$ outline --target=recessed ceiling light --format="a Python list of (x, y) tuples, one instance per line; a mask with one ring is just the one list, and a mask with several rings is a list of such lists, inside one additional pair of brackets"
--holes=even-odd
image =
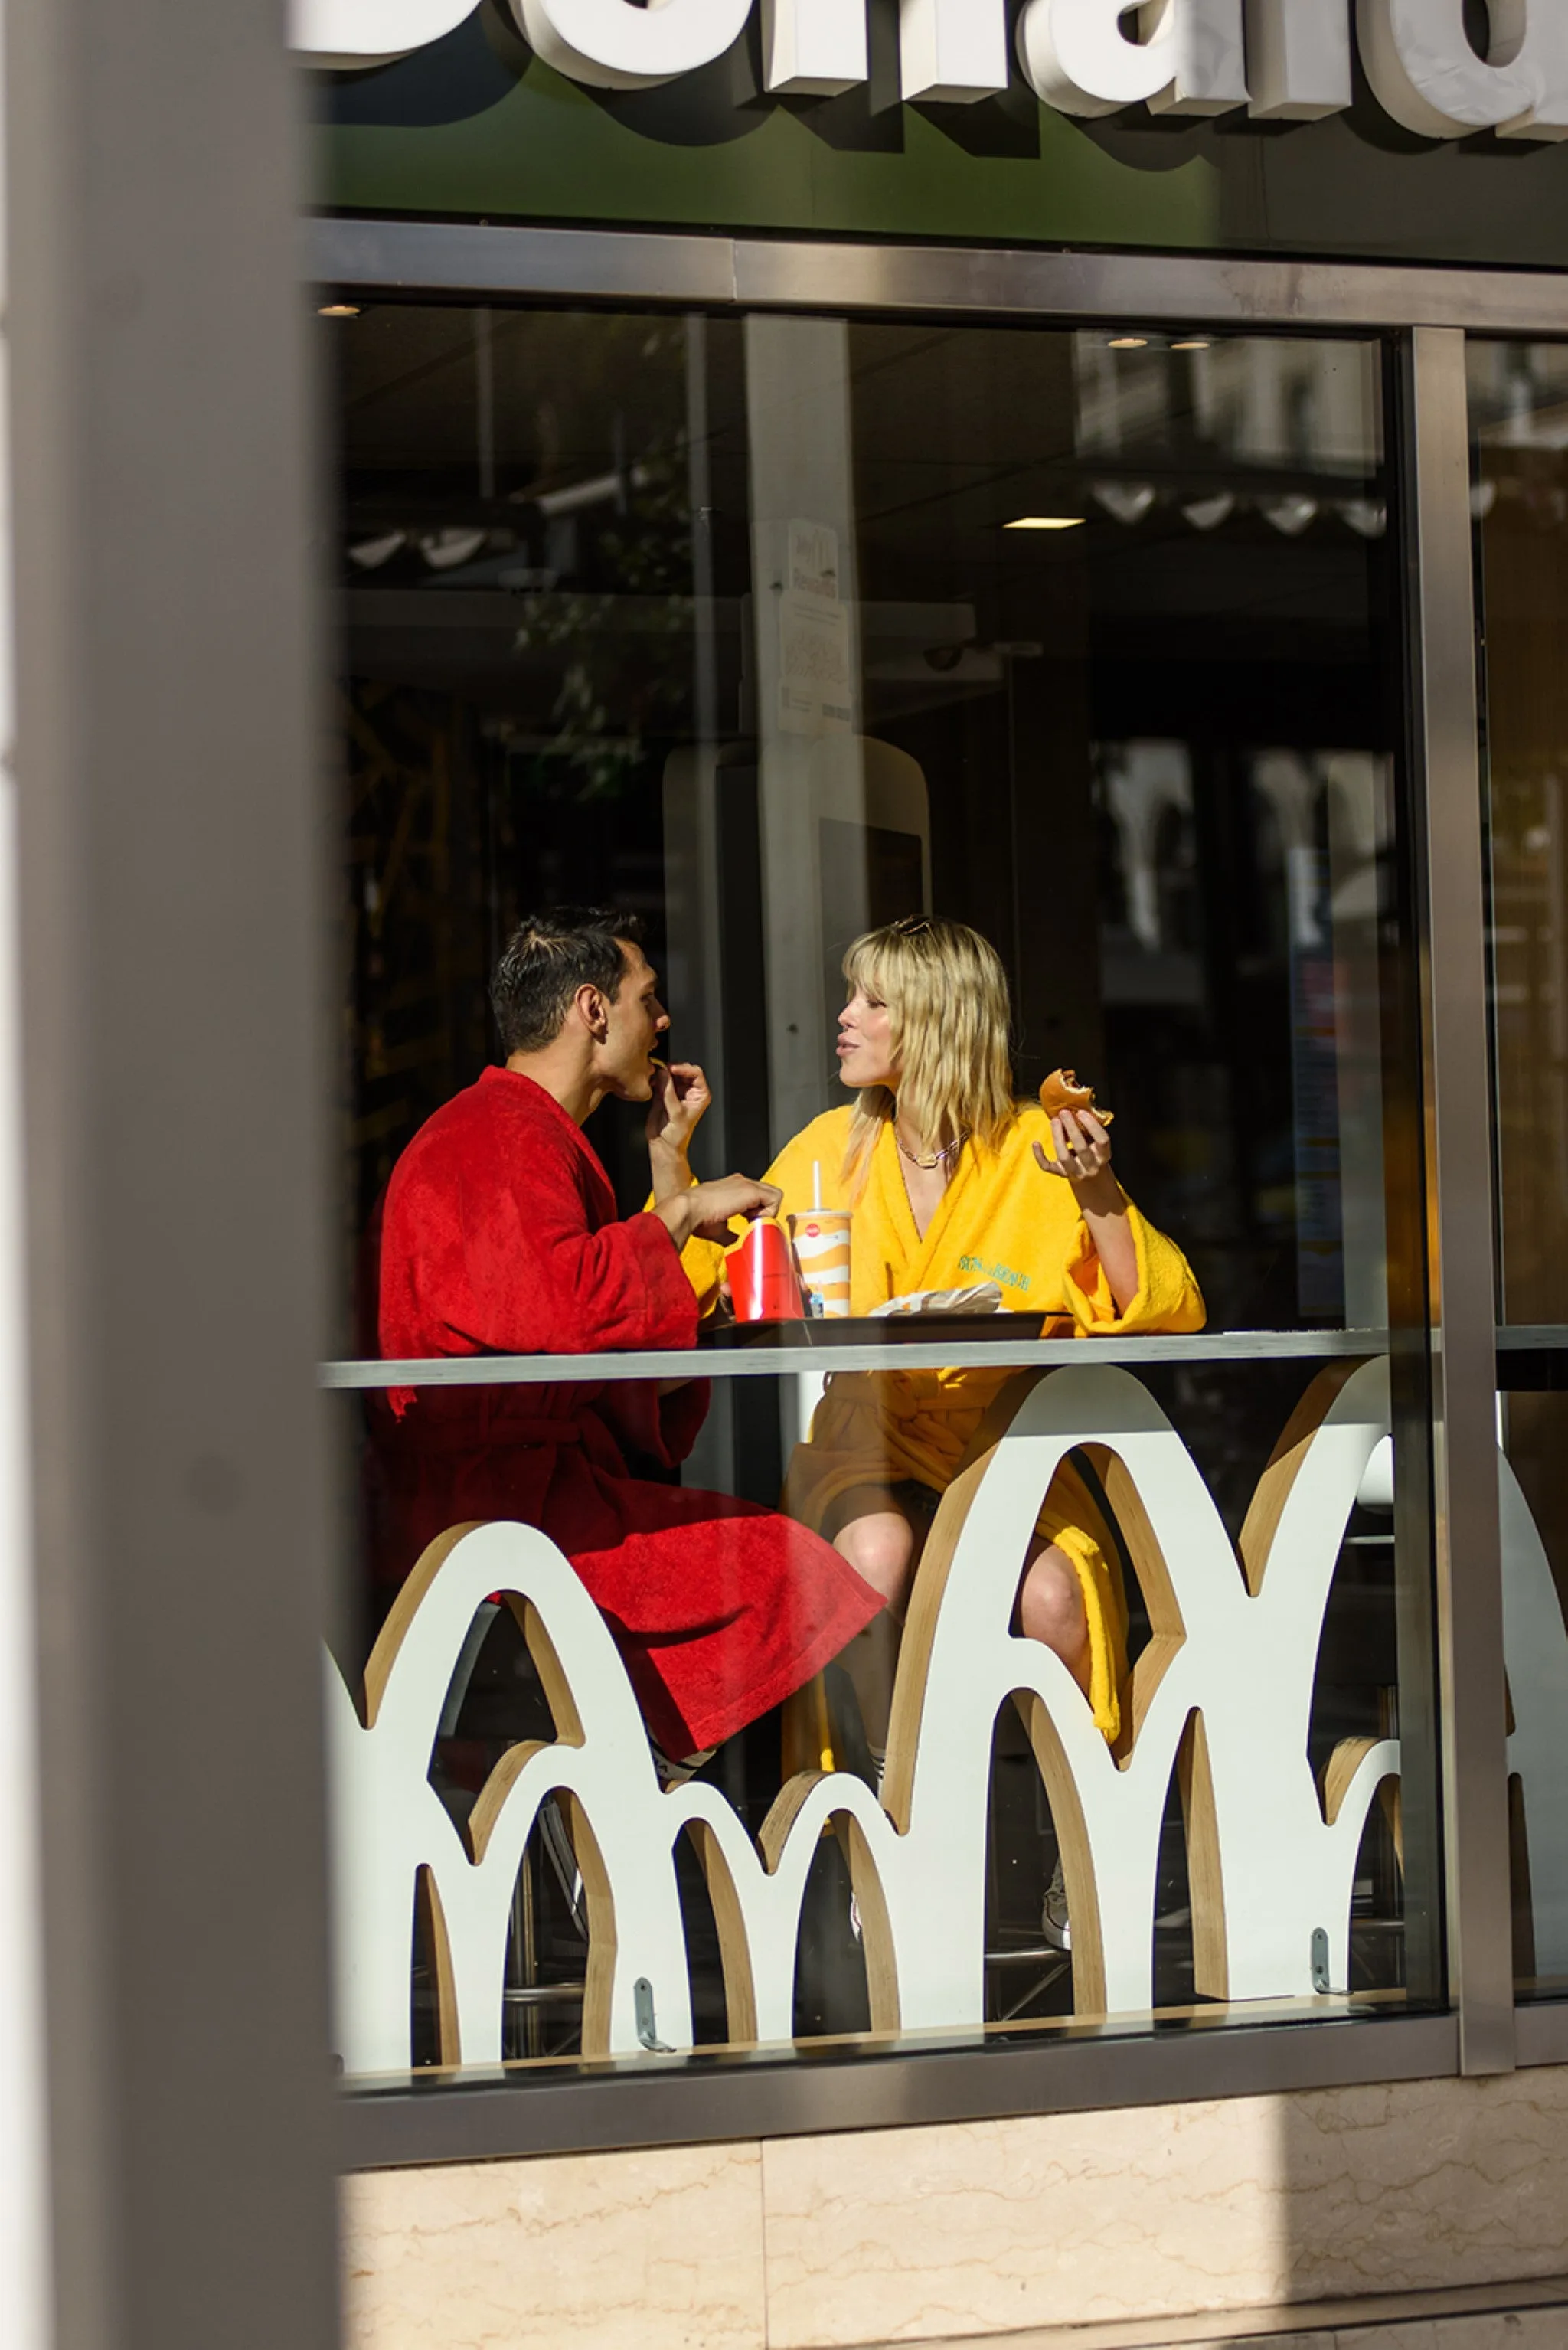
[(1199, 351), (1208, 349), (1212, 346), (1208, 338), (1189, 338), (1172, 343), (1170, 347), (1173, 351)]
[(361, 305), (344, 302), (337, 302), (318, 306), (318, 315), (324, 317), (354, 317), (361, 315)]
[(1068, 530), (1081, 525), (1085, 516), (1024, 516), (1003, 525), (1007, 530), (1032, 531), (1056, 531)]
[(1109, 338), (1107, 347), (1115, 350), (1124, 350), (1141, 349), (1147, 347), (1148, 338), (1132, 335), (1126, 335)]

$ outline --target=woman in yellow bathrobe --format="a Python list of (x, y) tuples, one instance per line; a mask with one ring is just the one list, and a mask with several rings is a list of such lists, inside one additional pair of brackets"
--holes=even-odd
[[(1052, 1118), (1012, 1094), (1007, 978), (995, 951), (975, 931), (949, 920), (898, 922), (858, 940), (845, 961), (850, 997), (838, 1023), (841, 1076), (857, 1101), (817, 1118), (784, 1149), (766, 1177), (783, 1191), (783, 1214), (821, 1207), (852, 1211), (852, 1314), (863, 1316), (892, 1298), (994, 1282), (1010, 1310), (1045, 1314), (1047, 1335), (1103, 1336), (1199, 1330), (1206, 1318), (1199, 1287), (1180, 1251), (1140, 1215), (1116, 1180), (1107, 1128), (1089, 1111)], [(836, 1375), (788, 1471), (785, 1507), (828, 1538), (884, 1598), (898, 1623), (937, 1503), (1010, 1371), (970, 1369)], [(1119, 1735), (1126, 1659), (1127, 1607), (1106, 1534), (1085, 1484), (1066, 1463), (1050, 1491), (1020, 1586), (1020, 1628), (1054, 1649), (1076, 1677), (1108, 1742)], [(866, 1709), (867, 1674), (846, 1654)]]

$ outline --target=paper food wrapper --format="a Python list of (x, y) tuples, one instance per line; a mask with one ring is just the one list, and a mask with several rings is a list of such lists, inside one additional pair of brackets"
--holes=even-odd
[(889, 1318), (907, 1315), (981, 1315), (1006, 1313), (1007, 1309), (999, 1284), (989, 1282), (945, 1291), (919, 1293), (894, 1299), (874, 1309), (870, 1318)]

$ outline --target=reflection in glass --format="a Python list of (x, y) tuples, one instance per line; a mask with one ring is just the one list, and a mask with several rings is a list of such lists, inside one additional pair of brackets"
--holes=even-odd
[(1484, 694), (1483, 741), (1490, 889), (1490, 925), (1500, 1274), (1499, 1393), (1516, 1973), (1521, 1996), (1563, 1996), (1568, 1990), (1568, 1640), (1563, 1608), (1568, 1590), (1568, 1451), (1562, 1389), (1568, 1380), (1568, 845), (1563, 792), (1568, 774), (1568, 706), (1562, 653), (1568, 623), (1568, 352), (1559, 346), (1472, 343), (1469, 376)]
[[(952, 1324), (895, 1333), (854, 1283), (843, 1336), (882, 1351), (835, 1378), (826, 1322), (788, 1343), (723, 1325), (719, 1269), (696, 1270), (713, 1396), (674, 1448), (622, 1399), (619, 1474), (709, 1514), (712, 1556), (735, 1502), (788, 1510), (849, 1556), (832, 1511), (801, 1500), (800, 1438), (831, 1431), (860, 1387), (882, 1418), (967, 1379), (1005, 1423), (979, 1517), (981, 1414), (895, 1479), (910, 1576), (882, 1617), (881, 1702), (844, 1651), (728, 1735), (691, 1778), (657, 1937), (679, 1919), (687, 1986), (677, 2000), (650, 1957), (662, 2023), (711, 2040), (889, 2027), (966, 2030), (1090, 2012), (1395, 1992), (1405, 1975), (1396, 1768), (1401, 1664), (1379, 1356), (1387, 1305), (1385, 1118), (1411, 1107), (1386, 1015), (1404, 984), (1392, 573), (1378, 354), (1372, 345), (1247, 338), (1116, 351), (1096, 335), (770, 317), (711, 319), (383, 306), (330, 326), (342, 447), (344, 1352), (598, 1352), (588, 1329), (503, 1339), (472, 1323), (378, 1327), (378, 1255), (411, 1141), (497, 1061), (486, 986), (522, 916), (562, 903), (635, 913), (672, 1020), (670, 1057), (703, 1063), (714, 1098), (691, 1150), (698, 1177), (776, 1169), (794, 1216), (836, 1206), (846, 1092), (834, 1051), (853, 942), (894, 923), (962, 925), (994, 951), (1012, 1011), (1009, 1082), (1027, 1105), (1054, 1071), (1075, 1068), (1116, 1111), (1115, 1167), (1195, 1301), (1139, 1320), (1099, 1263), (1106, 1310), (1075, 1316), (1068, 1294), (1024, 1298), (1012, 1247), (960, 1249), (1011, 1310), (961, 1334), (992, 1359), (900, 1373), (896, 1351)], [(492, 1929), (505, 1955), (505, 2054), (601, 2051), (641, 2028), (592, 1951), (615, 1821), (557, 1778), (533, 1799)], [(571, 1747), (533, 1596), (505, 1593), (499, 1560), (455, 1648), (406, 1799), (471, 1839), (498, 1832), (520, 1749)], [(415, 1980), (414, 2048), (451, 2054), (470, 1877), (419, 1863), (387, 1912)], [(1079, 1541), (1114, 1627), (1085, 1698), (1013, 1618), (1033, 1534)], [(916, 1955), (887, 1836), (950, 1770), (976, 1799), (919, 1899), (956, 1902), (951, 1975)], [(731, 1821), (779, 1857), (798, 1821), (809, 1849), (785, 1982), (735, 1952)], [(383, 1513), (345, 1679), (410, 1624), (419, 1532)], [(624, 1219), (642, 1210), (651, 1178), (640, 1106), (608, 1098), (586, 1128)], [(977, 1698), (889, 1721), (928, 1663), (970, 1686), (949, 1648), (989, 1559)], [(1047, 1393), (1081, 1416), (1015, 1525), (997, 1502)], [(545, 1451), (523, 1388), (442, 1389), (429, 1419), (504, 1432)], [(1030, 1305), (1052, 1326), (1094, 1329), (1054, 1389), (1007, 1387)], [(369, 1395), (354, 1430), (372, 1503), (400, 1474), (387, 1403)], [(1208, 1324), (1324, 1346), (1230, 1362), (1182, 1345)], [(562, 1425), (603, 1411), (604, 1364), (548, 1385)], [(592, 1679), (612, 1691), (628, 1630), (607, 1601)], [(518, 1483), (458, 1514), (551, 1523)], [(649, 1769), (643, 1712), (620, 1690), (628, 1770)], [(1169, 1354), (1112, 1375), (1116, 1343), (1144, 1331)], [(818, 1820), (807, 1781), (855, 1787)], [(912, 1250), (883, 1291), (922, 1287)], [(955, 1138), (915, 1135), (912, 1164)], [(650, 1354), (669, 1335), (603, 1341)]]
[(1471, 391), (1478, 447), (1475, 500), (1481, 551), (1501, 1191), (1503, 1320), (1534, 1325), (1568, 1322), (1568, 1259), (1562, 1243), (1568, 1202), (1568, 835), (1564, 828), (1563, 775), (1568, 773), (1568, 723), (1560, 654), (1568, 598), (1568, 356), (1555, 347), (1476, 345), (1471, 349)]
[[(347, 914), (356, 1002), (347, 1051), (358, 1230), (419, 1120), (484, 1063), (486, 972), (521, 911), (567, 898), (643, 913), (677, 1025), (716, 1077), (711, 1164), (759, 1166), (832, 1100), (840, 957), (859, 932), (909, 911), (940, 911), (973, 924), (1002, 951), (1017, 1004), (1020, 1091), (1066, 1062), (1122, 1104), (1131, 1187), (1161, 1227), (1179, 1231), (1220, 1327), (1382, 1323), (1376, 926), (1389, 914), (1390, 601), (1376, 353), (1363, 346), (1240, 340), (1197, 351), (1110, 351), (1100, 338), (1002, 329), (920, 330), (788, 317), (728, 322), (380, 308), (333, 327), (345, 431), (345, 728), (352, 815)], [(599, 1146), (628, 1206), (640, 1179), (612, 1108)], [(1027, 515), (1076, 519), (1061, 533), (1009, 531)]]

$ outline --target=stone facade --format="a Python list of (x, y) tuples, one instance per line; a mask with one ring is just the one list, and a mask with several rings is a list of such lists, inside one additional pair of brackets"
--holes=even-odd
[(1082, 2348), (1269, 2340), (1376, 2350), (1533, 2350), (1568, 2341), (1568, 2308), (1505, 2305), (1568, 2298), (1546, 2282), (1568, 2276), (1568, 2067), (1478, 2081), (1450, 2080), (887, 2131), (360, 2175), (344, 2187), (351, 2350), (813, 2350), (1014, 2336), (1013, 2350), (1044, 2350), (1070, 2337)]

